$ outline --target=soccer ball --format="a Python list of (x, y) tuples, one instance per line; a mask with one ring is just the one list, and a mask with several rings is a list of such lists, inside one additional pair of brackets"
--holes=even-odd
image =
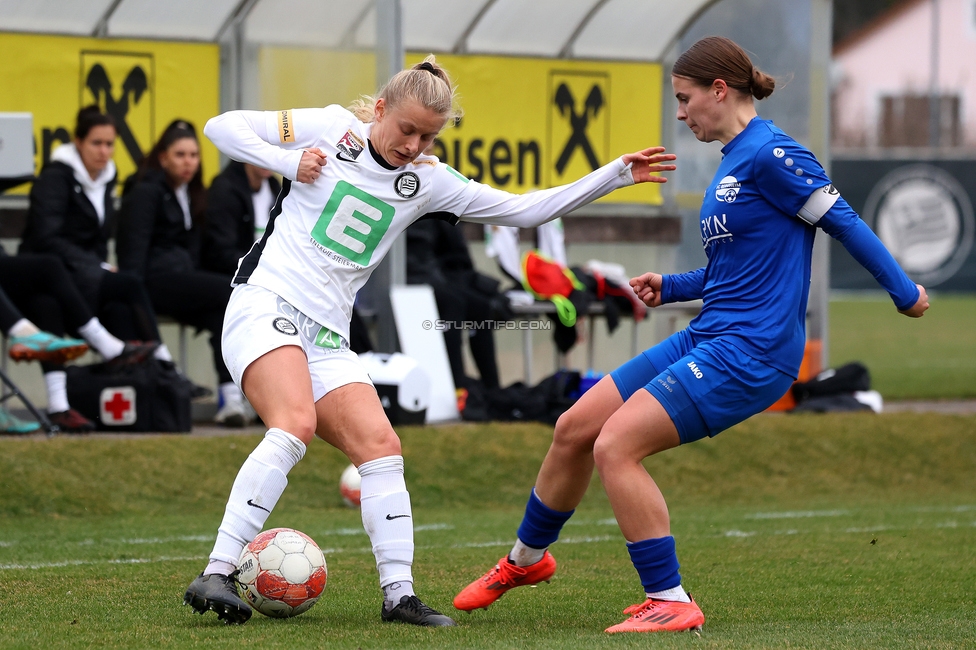
[(359, 507), (361, 502), (361, 478), (356, 467), (351, 464), (343, 471), (340, 480), (340, 493), (346, 505), (350, 507)]
[(275, 528), (261, 533), (243, 549), (238, 565), (240, 572), (238, 577), (242, 597), (258, 611), (269, 617), (285, 618), (299, 615), (312, 607), (324, 591), (327, 581), (327, 569), (324, 554), (310, 537), (299, 531), (287, 528)]

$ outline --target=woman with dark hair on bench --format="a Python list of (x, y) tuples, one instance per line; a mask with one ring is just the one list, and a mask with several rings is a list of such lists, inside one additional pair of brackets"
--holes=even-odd
[(158, 358), (171, 361), (172, 357), (160, 338), (156, 317), (145, 288), (138, 277), (119, 272), (107, 262), (108, 242), (115, 219), (113, 199), (117, 174), (112, 158), (116, 133), (115, 122), (111, 116), (101, 113), (96, 105), (79, 110), (74, 141), (57, 147), (33, 184), (25, 232), (19, 250), (19, 256), (44, 253), (59, 258), (67, 270), (67, 276), (90, 310), (99, 316), (105, 327), (121, 340), (148, 342), (139, 354), (151, 351)]
[(201, 266), (201, 226), (206, 208), (206, 194), (202, 181), (199, 144), (194, 127), (186, 121), (176, 120), (167, 127), (134, 176), (127, 181), (119, 221), (117, 251), (120, 268), (144, 280), (155, 309), (183, 324), (209, 331), (215, 369), (218, 377), (221, 405), (215, 419), (226, 426), (243, 427), (254, 417), (239, 388), (234, 383), (221, 354), (221, 336), (225, 309), (232, 290), (230, 275), (203, 270)]

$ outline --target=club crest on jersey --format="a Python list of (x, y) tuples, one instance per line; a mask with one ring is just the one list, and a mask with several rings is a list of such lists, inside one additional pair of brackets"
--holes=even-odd
[(411, 198), (416, 195), (419, 190), (420, 182), (418, 175), (412, 172), (403, 172), (397, 176), (394, 182), (394, 188), (398, 195), (406, 199)]
[(352, 161), (355, 161), (365, 148), (365, 143), (349, 129), (345, 134), (335, 145), (339, 152)]
[(715, 196), (717, 200), (728, 203), (732, 203), (736, 200), (738, 193), (742, 186), (735, 177), (730, 176), (726, 176), (717, 184), (715, 191)]
[(293, 336), (298, 334), (298, 330), (293, 322), (286, 318), (278, 317), (273, 322), (273, 327), (282, 334)]

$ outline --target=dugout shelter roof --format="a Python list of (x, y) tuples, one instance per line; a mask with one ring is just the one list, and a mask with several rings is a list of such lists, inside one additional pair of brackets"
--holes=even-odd
[[(511, 55), (579, 59), (660, 61), (690, 23), (716, 0), (421, 0), (400, 0), (404, 49), (442, 53)], [(207, 42), (220, 42), (237, 24), (243, 27), (245, 40), (258, 43), (372, 50), (376, 45), (376, 8), (373, 0), (135, 0), (0, 0), (0, 30), (120, 38), (174, 39)]]

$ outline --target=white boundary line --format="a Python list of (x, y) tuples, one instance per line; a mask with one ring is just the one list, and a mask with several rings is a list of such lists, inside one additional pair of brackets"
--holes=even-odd
[[(142, 564), (164, 562), (205, 560), (206, 556), (163, 556), (156, 558), (105, 559), (97, 560), (72, 560), (18, 564), (0, 564), (0, 570), (35, 570), (51, 568), (108, 564)], [(774, 531), (771, 535), (817, 534), (827, 533), (858, 534), (902, 530), (916, 530), (919, 526), (902, 526), (879, 525), (867, 527), (851, 527), (833, 531), (800, 531), (793, 529)], [(164, 538), (136, 538), (105, 540), (101, 543), (110, 543), (136, 545), (191, 541), (208, 542), (213, 540), (212, 536), (193, 535)], [(802, 511), (779, 513), (759, 513), (745, 517), (754, 519), (777, 519), (840, 516), (848, 511)], [(415, 545), (416, 550), (507, 547), (514, 543), (514, 539), (504, 541), (470, 542), (447, 545)], [(619, 540), (617, 536), (603, 535), (599, 536), (568, 537), (558, 540), (558, 544), (585, 544)], [(760, 535), (760, 531), (748, 531), (730, 529), (707, 537), (746, 538)], [(976, 510), (976, 506), (940, 507), (917, 509), (926, 512), (968, 512)], [(356, 549), (330, 548), (321, 549), (326, 556), (344, 553), (371, 553), (371, 547), (361, 547)], [(931, 525), (935, 529), (976, 527), (976, 521), (961, 524), (953, 519)], [(335, 535), (366, 534), (362, 529), (335, 529), (317, 534), (322, 536)], [(415, 528), (415, 530), (452, 530), (454, 526), (447, 524), (427, 524)], [(0, 541), (0, 547), (9, 547), (15, 545), (17, 541)], [(81, 545), (95, 545), (95, 540), (88, 539), (75, 543)], [(594, 525), (608, 525), (613, 519), (590, 522)]]

